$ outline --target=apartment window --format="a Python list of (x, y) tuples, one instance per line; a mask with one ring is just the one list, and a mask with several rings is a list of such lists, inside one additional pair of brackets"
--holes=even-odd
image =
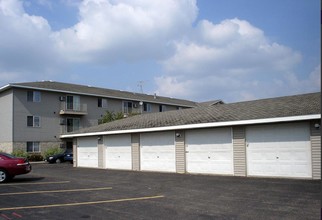
[(179, 110), (184, 109), (180, 106), (176, 106), (178, 107), (175, 109)]
[(152, 112), (152, 107), (150, 103), (145, 103), (144, 102), (143, 107), (144, 112)]
[(27, 91), (27, 101), (30, 102), (41, 102), (41, 92), (39, 91)]
[(132, 113), (132, 111), (133, 103), (128, 101), (123, 101), (123, 113), (127, 114)]
[(30, 127), (40, 127), (40, 123), (41, 119), (40, 121), (40, 116), (27, 116), (27, 126)]
[(107, 99), (103, 98), (98, 98), (98, 107), (103, 108), (107, 108)]
[(80, 111), (80, 96), (72, 96), (68, 95), (66, 98), (66, 106), (67, 110)]
[(27, 152), (40, 152), (40, 143), (38, 142), (27, 142)]
[(163, 112), (166, 111), (166, 106), (164, 105), (160, 105), (159, 108), (159, 112)]
[(80, 119), (76, 118), (67, 118), (67, 132), (71, 132), (79, 130), (80, 126)]

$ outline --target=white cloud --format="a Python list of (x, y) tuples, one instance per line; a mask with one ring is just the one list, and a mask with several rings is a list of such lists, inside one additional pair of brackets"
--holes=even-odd
[(279, 95), (274, 93), (271, 87), (279, 80), (285, 80), (287, 73), (292, 72), (296, 65), (300, 63), (302, 58), (300, 53), (275, 42), (271, 42), (265, 35), (263, 31), (255, 27), (247, 21), (236, 19), (225, 20), (218, 24), (214, 24), (206, 20), (200, 21), (192, 36), (189, 40), (181, 41), (176, 41), (176, 50), (173, 56), (163, 62), (165, 72), (163, 76), (156, 78), (156, 83), (158, 87), (158, 92), (168, 96), (175, 96), (185, 98), (190, 97), (197, 100), (202, 100), (206, 97), (211, 97), (210, 92), (212, 92), (214, 98), (222, 98), (216, 94), (224, 94), (224, 97), (230, 101), (235, 100), (244, 100), (255, 97), (261, 97)]
[[(20, 75), (22, 79), (32, 75), (35, 79), (58, 72), (65, 66), (81, 63), (96, 64), (104, 65), (119, 61), (155, 59), (162, 59), (171, 52), (173, 39), (179, 38), (189, 29), (196, 18), (198, 11), (195, 0), (122, 0), (118, 1), (110, 0), (89, 0), (79, 1), (61, 0), (63, 4), (79, 7), (79, 21), (72, 27), (56, 31), (52, 30), (47, 20), (40, 16), (29, 15), (24, 9), (24, 5), (32, 7), (33, 2), (24, 2), (20, 0), (0, 0), (0, 75), (10, 72), (15, 72)], [(52, 3), (47, 0), (38, 0), (35, 4), (41, 4), (50, 8)]]
[(135, 60), (153, 58), (158, 59), (165, 56), (170, 48), (169, 46), (172, 40), (177, 37), (190, 28), (197, 15), (197, 9), (195, 0), (156, 0), (152, 1), (134, 0), (130, 1), (126, 0), (117, 1), (95, 0), (84, 0), (79, 7), (80, 21), (74, 26), (56, 33), (56, 38), (59, 43), (59, 49), (65, 54), (67, 59), (84, 62), (93, 61), (109, 62), (117, 60)]
[(51, 29), (46, 19), (38, 16), (29, 15), (24, 11), (22, 1), (7, 0), (5, 1), (0, 1), (0, 28), (1, 32), (0, 37), (0, 78), (7, 78), (6, 76), (9, 72), (14, 73), (12, 79), (18, 78), (16, 80), (30, 77), (32, 74), (41, 75), (46, 74), (46, 71), (52, 69), (58, 62), (58, 54), (53, 46), (54, 42), (51, 36)]
[[(270, 40), (261, 29), (257, 28), (247, 21), (236, 18), (225, 20), (218, 24), (205, 20), (200, 21), (194, 27), (198, 12), (195, 0), (119, 0), (60, 0), (61, 3), (78, 8), (78, 21), (69, 28), (53, 31), (47, 20), (43, 17), (28, 14), (24, 9), (24, 5), (32, 8), (34, 2), (18, 0), (0, 0), (0, 82), (48, 79), (56, 79), (56, 75), (66, 73), (68, 69), (76, 72), (69, 78), (75, 80), (82, 78), (81, 74), (77, 72), (77, 67), (83, 67), (90, 70), (99, 65), (105, 68), (110, 64), (119, 63), (125, 64), (129, 62), (159, 61), (163, 68), (163, 72), (155, 78), (157, 94), (195, 100), (215, 99), (219, 98), (230, 101), (283, 94), (318, 90), (320, 85), (320, 66), (305, 77), (299, 77), (295, 70), (302, 58), (300, 53), (286, 46)], [(35, 4), (41, 4), (48, 8), (54, 8), (54, 2), (46, 0), (37, 0)]]

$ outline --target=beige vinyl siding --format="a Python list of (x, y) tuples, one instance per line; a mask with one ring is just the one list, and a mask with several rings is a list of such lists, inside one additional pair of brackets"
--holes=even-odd
[(237, 127), (233, 127), (233, 147), (234, 167), (234, 175), (237, 176), (246, 176), (246, 152), (245, 133), (245, 127), (239, 126)]
[(98, 151), (98, 168), (105, 168), (105, 157), (104, 159), (105, 152), (105, 148), (103, 138), (104, 137), (100, 136), (98, 138), (98, 145), (97, 143)]
[(77, 163), (78, 163), (77, 158), (77, 138), (74, 138), (73, 141), (73, 167), (77, 167), (78, 166)]
[(315, 129), (315, 123), (320, 124), (320, 122), (318, 121), (312, 121), (311, 123), (310, 130), (311, 152), (312, 150), (312, 178), (315, 179), (321, 179), (321, 135), (320, 137), (321, 132), (321, 128), (317, 129), (316, 127)]
[[(185, 168), (185, 135), (184, 131), (176, 131), (175, 133), (176, 137), (175, 138), (175, 145), (176, 163), (176, 172), (179, 173), (185, 173), (186, 169)], [(181, 135), (177, 137), (178, 136), (176, 134)]]
[(132, 170), (139, 171), (140, 169), (140, 134), (133, 134), (131, 135), (132, 151)]

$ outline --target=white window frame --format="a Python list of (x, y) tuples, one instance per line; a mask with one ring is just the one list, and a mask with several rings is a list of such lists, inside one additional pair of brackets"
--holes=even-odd
[[(132, 113), (133, 107), (133, 102), (129, 101), (123, 101), (122, 108), (124, 114), (128, 114)], [(131, 107), (129, 107), (129, 103), (131, 103)], [(130, 112), (129, 110), (130, 108)]]
[[(78, 130), (82, 127), (80, 125), (81, 121), (80, 118), (67, 118), (66, 121), (66, 131), (69, 132), (73, 132)], [(71, 120), (72, 120), (72, 130), (70, 131), (67, 129), (69, 128), (68, 121)], [(77, 126), (78, 124), (77, 128), (76, 126), (76, 122), (78, 122)]]
[[(143, 107), (144, 112), (152, 112), (152, 105), (149, 103), (145, 103), (144, 102)], [(147, 110), (144, 110), (145, 109)]]
[[(32, 142), (27, 142), (26, 145), (26, 149), (27, 147), (26, 151), (29, 152), (41, 152), (40, 149), (40, 142), (34, 142), (30, 141)], [(28, 151), (28, 144), (31, 144), (32, 150), (30, 151)], [(38, 148), (38, 150), (34, 150), (37, 149)]]
[(98, 105), (98, 107), (102, 108), (106, 108), (104, 109), (108, 108), (108, 100), (105, 98), (99, 98), (100, 101), (101, 99), (101, 106)]
[(159, 106), (159, 112), (165, 112), (166, 110), (166, 105), (163, 105), (163, 104)]
[[(67, 95), (66, 98), (66, 109), (69, 110), (75, 111), (79, 111), (81, 110), (80, 103), (80, 96), (74, 95)], [(69, 99), (72, 98), (71, 102), (70, 103)]]
[[(27, 101), (32, 102), (41, 102), (41, 92), (39, 91), (28, 91), (27, 94)], [(31, 92), (32, 92), (32, 100), (28, 100), (28, 96), (29, 98), (28, 93)]]
[[(27, 127), (41, 127), (41, 117), (39, 116), (27, 116)], [(32, 125), (28, 125), (28, 117), (32, 117)]]

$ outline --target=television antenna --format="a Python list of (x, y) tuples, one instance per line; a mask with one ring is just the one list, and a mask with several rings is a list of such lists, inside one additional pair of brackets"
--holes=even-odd
[(144, 94), (143, 93), (143, 89), (144, 81), (138, 81), (137, 86), (139, 87), (140, 91), (140, 93)]

